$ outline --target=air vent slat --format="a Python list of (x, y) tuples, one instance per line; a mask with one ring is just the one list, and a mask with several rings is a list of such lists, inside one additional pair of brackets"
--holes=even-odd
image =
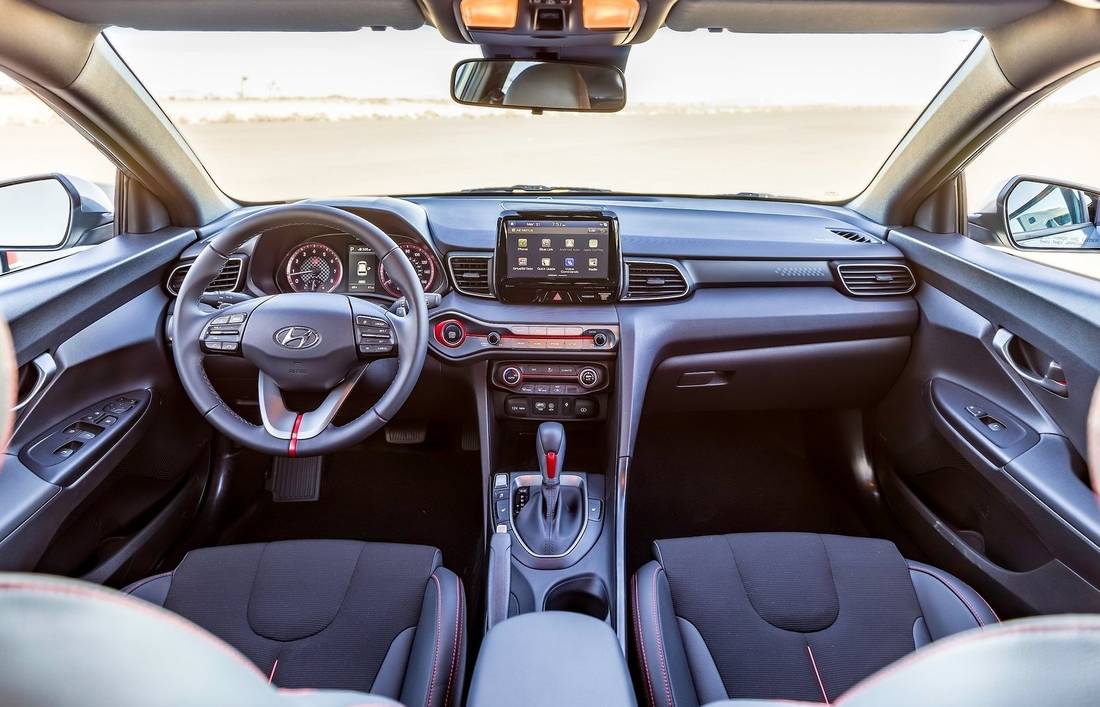
[(865, 244), (881, 244), (882, 241), (870, 235), (854, 230), (830, 228), (828, 230), (838, 236), (854, 243)]
[(627, 280), (626, 300), (640, 300), (671, 299), (686, 296), (689, 292), (689, 287), (685, 276), (678, 266), (672, 263), (626, 260)]
[(448, 263), (455, 288), (464, 294), (480, 297), (492, 298), (491, 270), (492, 256), (488, 255), (450, 255), (448, 259)]
[[(211, 282), (203, 292), (207, 293), (237, 291), (240, 286), (242, 278), (243, 259), (234, 257), (227, 260), (221, 271)], [(191, 262), (177, 267), (172, 270), (166, 283), (166, 288), (173, 296), (178, 295), (179, 290), (191, 266)]]
[(875, 263), (873, 264), (838, 264), (837, 270), (844, 288), (850, 294), (860, 296), (882, 296), (907, 294), (916, 288), (916, 280), (911, 270), (906, 265), (890, 263)]

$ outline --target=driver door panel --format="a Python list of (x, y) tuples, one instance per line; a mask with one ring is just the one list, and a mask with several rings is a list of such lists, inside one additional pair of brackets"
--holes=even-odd
[[(118, 584), (142, 573), (198, 503), (209, 469), (210, 432), (179, 387), (170, 353), (161, 332), (169, 301), (161, 286), (167, 267), (195, 235), (177, 229), (143, 236), (123, 236), (72, 256), (0, 278), (0, 303), (10, 323), (21, 368), (22, 384), (13, 433), (0, 476), (0, 569), (45, 571)], [(54, 454), (67, 445), (74, 450), (68, 454)], [(128, 408), (119, 398), (134, 401)]]

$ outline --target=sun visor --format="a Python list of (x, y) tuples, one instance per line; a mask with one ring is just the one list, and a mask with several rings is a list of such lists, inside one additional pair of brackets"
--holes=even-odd
[(710, 28), (722, 28), (745, 33), (937, 33), (946, 31), (995, 27), (1012, 22), (1049, 6), (1050, 0), (678, 0), (668, 14), (665, 25), (675, 30), (686, 31)]
[(385, 27), (403, 30), (412, 30), (425, 25), (424, 17), (416, 0), (94, 0), (33, 0), (36, 4), (70, 19), (94, 25), (117, 26), (151, 30), (286, 31), (352, 31), (367, 27)]

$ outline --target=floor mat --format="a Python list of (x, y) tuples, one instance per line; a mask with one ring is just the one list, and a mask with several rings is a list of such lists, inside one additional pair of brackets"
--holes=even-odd
[(656, 539), (734, 532), (800, 531), (857, 535), (867, 535), (853, 499), (840, 492), (830, 471), (815, 464), (813, 451), (807, 444), (803, 426), (808, 418), (790, 412), (772, 413), (717, 413), (646, 417), (642, 420), (628, 483), (626, 522), (626, 562), (629, 575), (652, 558), (650, 543)]

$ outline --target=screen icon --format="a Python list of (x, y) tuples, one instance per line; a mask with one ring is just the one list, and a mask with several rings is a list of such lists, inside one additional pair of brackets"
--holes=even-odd
[(551, 259), (549, 258), (542, 258), (541, 261), (541, 265), (544, 267), (550, 267), (551, 265)]
[(517, 265), (521, 267), (527, 266), (528, 262), (528, 258), (526, 257), (518, 257), (517, 261)]
[(518, 239), (518, 247), (522, 249), (524, 249), (528, 247), (528, 240), (525, 238), (522, 238)]
[(552, 247), (552, 243), (551, 239), (547, 238), (543, 238), (541, 241), (541, 247), (544, 248), (548, 248)]
[(588, 247), (591, 248), (597, 248), (599, 247), (599, 243), (598, 239), (589, 239), (588, 243)]
[(361, 277), (368, 275), (368, 265), (366, 261), (359, 261), (357, 265), (357, 275)]
[(571, 257), (567, 257), (563, 260), (566, 268), (571, 268), (575, 267), (575, 259)]
[(599, 262), (598, 258), (589, 258), (588, 263), (589, 268), (594, 268), (598, 267)]
[(568, 239), (565, 239), (565, 247), (567, 248), (571, 248), (575, 247), (575, 239), (570, 238), (566, 238)]

